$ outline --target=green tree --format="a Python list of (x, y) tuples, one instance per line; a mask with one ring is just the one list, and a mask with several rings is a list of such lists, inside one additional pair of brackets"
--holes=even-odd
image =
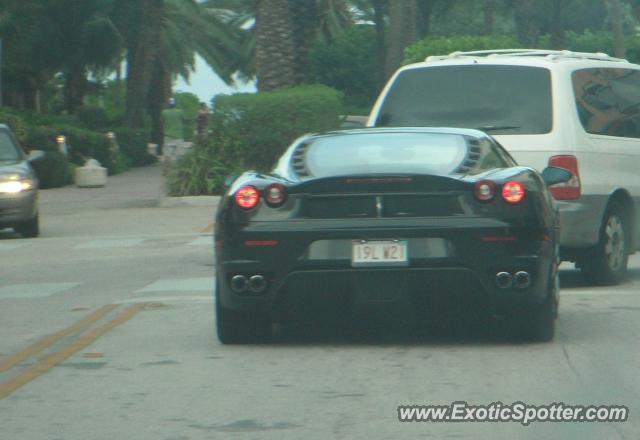
[(329, 41), (352, 24), (351, 13), (343, 0), (310, 0), (306, 3), (295, 0), (255, 0), (255, 31), (247, 34), (248, 41), (254, 40), (256, 44), (248, 43), (247, 47), (254, 48), (255, 70), (259, 89), (263, 91), (273, 90), (309, 82), (309, 53), (312, 43), (319, 38)]
[(109, 16), (112, 6), (112, 0), (57, 0), (53, 1), (37, 0), (29, 2), (3, 0), (3, 12), (0, 21), (0, 32), (7, 49), (9, 64), (9, 81), (15, 83), (22, 96), (17, 105), (38, 109), (40, 105), (39, 93), (47, 82), (57, 73), (62, 73), (64, 80), (65, 108), (71, 113), (81, 105), (88, 88), (87, 74), (91, 71), (95, 72), (109, 67), (118, 53), (121, 45), (121, 36)]
[(127, 87), (126, 122), (129, 127), (135, 128), (143, 126), (146, 110), (150, 113), (156, 140), (161, 137), (160, 124), (160, 113), (170, 94), (172, 81), (176, 74), (188, 78), (195, 65), (195, 54), (200, 55), (215, 72), (228, 83), (232, 82), (231, 74), (240, 64), (240, 40), (238, 31), (231, 26), (221, 12), (204, 7), (194, 0), (118, 0), (118, 21), (121, 27), (128, 30), (125, 35), (127, 45)]
[(414, 43), (418, 38), (418, 6), (416, 0), (395, 0), (390, 3), (389, 21), (388, 48), (386, 56), (386, 73), (387, 77), (391, 76), (400, 65), (404, 56), (404, 49)]
[(296, 55), (292, 16), (289, 6), (289, 0), (256, 0), (256, 27), (255, 31), (256, 45), (255, 55), (257, 82), (258, 90), (263, 91), (269, 91), (281, 88), (294, 86), (297, 82), (295, 64)]
[(379, 83), (375, 75), (370, 74), (377, 70), (375, 31), (374, 26), (368, 25), (356, 25), (336, 38), (330, 43), (317, 42), (311, 52), (311, 61), (314, 81), (323, 84), (327, 85), (340, 91), (345, 94), (345, 103), (356, 110), (367, 113), (379, 91)]

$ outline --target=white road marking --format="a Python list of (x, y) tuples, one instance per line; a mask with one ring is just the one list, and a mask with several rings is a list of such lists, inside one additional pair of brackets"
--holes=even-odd
[(213, 295), (208, 295), (198, 296), (194, 295), (192, 296), (162, 296), (148, 297), (148, 296), (123, 300), (115, 302), (117, 304), (129, 304), (133, 303), (150, 302), (157, 302), (161, 303), (166, 302), (199, 302), (212, 303), (214, 302)]
[(604, 296), (635, 295), (640, 297), (640, 293), (635, 290), (613, 290), (609, 291), (595, 290), (582, 290), (562, 289), (561, 287), (560, 294), (561, 297), (566, 295), (571, 296), (589, 295), (600, 296)]
[(142, 239), (109, 239), (107, 240), (95, 240), (75, 246), (76, 249), (85, 249), (108, 248), (121, 248), (137, 246), (146, 240)]
[(213, 236), (202, 236), (189, 243), (190, 246), (208, 246), (213, 247)]
[(64, 292), (73, 289), (81, 283), (44, 283), (42, 284), (18, 284), (6, 286), (0, 288), (0, 298), (41, 298)]
[(169, 291), (202, 291), (213, 292), (214, 280), (214, 276), (209, 276), (211, 277), (180, 279), (163, 279), (154, 282), (140, 290), (136, 291), (136, 293), (158, 292)]
[(6, 252), (15, 250), (24, 246), (26, 245), (23, 243), (0, 243), (0, 252)]

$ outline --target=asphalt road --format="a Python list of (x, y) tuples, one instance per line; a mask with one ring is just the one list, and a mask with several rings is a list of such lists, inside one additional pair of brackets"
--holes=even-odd
[[(258, 346), (221, 346), (215, 337), (211, 294), (213, 269), (211, 229), (212, 207), (157, 208), (147, 204), (49, 204), (43, 212), (43, 237), (32, 240), (19, 239), (7, 232), (0, 232), (0, 439), (24, 440), (151, 439), (399, 439), (403, 438), (552, 439), (640, 439), (640, 291), (640, 257), (632, 257), (630, 279), (616, 288), (585, 287), (578, 273), (566, 267), (562, 272), (561, 307), (556, 340), (548, 344), (521, 344), (506, 342), (450, 321), (451, 331), (416, 335), (394, 329), (393, 322), (383, 329), (362, 324), (365, 331), (347, 336), (330, 328), (307, 327), (281, 330), (269, 344)], [(522, 402), (538, 405), (550, 403), (627, 405), (630, 409), (629, 420), (623, 423), (467, 423), (399, 423), (397, 405), (446, 405), (456, 400), (477, 404)]]

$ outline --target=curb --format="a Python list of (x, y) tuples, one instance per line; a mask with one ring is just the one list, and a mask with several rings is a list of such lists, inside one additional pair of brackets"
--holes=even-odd
[(158, 207), (165, 208), (181, 207), (196, 206), (209, 206), (213, 208), (216, 208), (220, 200), (220, 196), (189, 196), (187, 197), (166, 197), (160, 198), (158, 203)]

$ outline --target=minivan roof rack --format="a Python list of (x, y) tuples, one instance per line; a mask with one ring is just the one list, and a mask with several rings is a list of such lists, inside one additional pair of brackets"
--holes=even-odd
[(484, 57), (488, 58), (499, 57), (544, 57), (551, 60), (562, 59), (584, 59), (615, 62), (629, 62), (625, 59), (612, 57), (605, 53), (600, 52), (596, 53), (576, 52), (565, 50), (518, 49), (500, 49), (496, 50), (484, 50), (463, 52), (461, 51), (453, 52), (447, 55), (442, 55), (430, 56), (425, 59), (425, 62), (429, 62), (459, 58), (467, 58)]

